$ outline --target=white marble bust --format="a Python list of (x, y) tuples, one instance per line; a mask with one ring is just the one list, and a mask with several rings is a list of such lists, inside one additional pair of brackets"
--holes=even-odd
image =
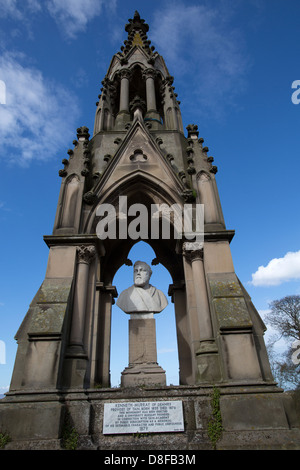
[(117, 301), (117, 305), (126, 313), (134, 314), (137, 313), (159, 313), (169, 304), (163, 292), (151, 285), (149, 282), (152, 272), (151, 267), (146, 263), (138, 260), (134, 265), (134, 285), (122, 291)]

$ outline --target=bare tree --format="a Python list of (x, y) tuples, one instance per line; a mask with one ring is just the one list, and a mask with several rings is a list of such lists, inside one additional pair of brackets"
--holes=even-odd
[[(293, 340), (300, 340), (300, 296), (294, 295), (292, 296), (286, 296), (280, 300), (276, 300), (270, 303), (269, 305), (271, 309), (265, 318), (266, 323), (271, 325), (276, 330), (279, 335), (268, 346), (269, 353), (274, 376), (280, 385), (289, 384), (293, 388), (300, 389), (300, 364), (292, 361), (293, 348), (292, 347)], [(280, 338), (283, 338), (290, 341), (290, 345), (285, 353), (278, 359), (274, 353), (274, 345)]]
[(295, 295), (291, 296), (287, 296), (280, 300), (275, 300), (269, 304), (271, 311), (267, 314), (266, 319), (274, 328), (280, 332), (283, 337), (288, 338), (300, 339), (300, 296)]

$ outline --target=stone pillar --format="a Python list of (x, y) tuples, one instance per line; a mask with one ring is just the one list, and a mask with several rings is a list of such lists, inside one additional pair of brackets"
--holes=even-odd
[(116, 118), (115, 128), (120, 129), (124, 127), (126, 123), (130, 122), (129, 103), (129, 82), (131, 75), (131, 71), (128, 69), (124, 69), (120, 71), (121, 82), (120, 83), (120, 99), (119, 112)]
[(95, 255), (96, 251), (94, 245), (88, 246), (82, 245), (84, 246), (77, 247), (77, 267), (76, 284), (75, 288), (72, 320), (69, 347), (69, 352), (80, 354), (84, 354), (83, 337), (84, 333), (85, 313), (86, 306), (89, 271), (89, 266)]
[(133, 315), (132, 313), (129, 323), (129, 365), (135, 364), (152, 363), (157, 363), (156, 333), (155, 323), (155, 319), (153, 318), (153, 314), (139, 314)]
[(201, 204), (204, 204), (204, 222), (206, 226), (209, 224), (218, 225), (225, 229), (225, 224), (223, 215), (219, 200), (219, 197), (217, 192), (217, 188), (212, 179), (209, 175), (204, 172), (199, 172), (197, 175), (197, 184), (200, 196), (200, 200)]
[(147, 111), (156, 111), (156, 103), (155, 88), (155, 84), (154, 80), (156, 73), (157, 72), (153, 69), (146, 69), (143, 73), (143, 77), (145, 78), (146, 82), (146, 91), (147, 107)]
[(120, 106), (119, 111), (125, 111), (129, 112), (129, 80), (131, 75), (131, 71), (128, 69), (123, 69), (121, 72), (121, 76), (120, 95)]
[(191, 349), (189, 345), (189, 336), (186, 311), (186, 300), (185, 283), (183, 280), (182, 282), (173, 284), (170, 285), (168, 294), (172, 297), (172, 301), (174, 304), (176, 323), (177, 342), (178, 348), (179, 370), (179, 385), (186, 385), (193, 382), (192, 362), (191, 353)]
[(155, 81), (156, 71), (150, 68), (143, 71), (143, 77), (146, 81), (146, 91), (147, 111), (145, 119), (151, 121), (152, 127), (157, 129), (156, 124), (160, 125), (160, 118), (159, 114), (157, 110), (156, 98), (155, 89)]
[(117, 291), (115, 287), (110, 285), (106, 286), (101, 282), (96, 284), (96, 287), (99, 292), (99, 310), (97, 334), (97, 346), (96, 373), (95, 371), (96, 378), (96, 382), (103, 387), (111, 387), (110, 378), (110, 358), (111, 336), (111, 314), (112, 304), (114, 303), (114, 299), (117, 295)]
[(220, 377), (220, 372), (218, 354), (218, 349), (213, 334), (211, 316), (208, 297), (203, 260), (203, 242), (185, 242), (183, 245), (184, 255), (190, 260), (192, 271), (195, 298), (199, 333), (199, 348), (195, 351), (197, 368), (196, 381), (198, 383), (210, 381), (217, 381)]
[(157, 363), (156, 332), (155, 320), (153, 317), (153, 313), (138, 313), (136, 314), (131, 314), (131, 317), (129, 321), (129, 366), (123, 370), (121, 380), (121, 386), (127, 387), (130, 386), (153, 384), (166, 385), (166, 377), (165, 372)]
[(186, 320), (188, 335), (188, 339), (187, 343), (190, 348), (191, 366), (191, 374), (187, 377), (188, 381), (187, 384), (195, 384), (195, 378), (197, 373), (196, 358), (196, 353), (199, 349), (200, 345), (199, 336), (200, 338), (199, 326), (196, 302), (194, 290), (194, 286), (192, 268), (189, 255), (187, 251), (183, 250), (183, 258), (184, 276), (186, 296)]
[(194, 288), (199, 322), (200, 341), (212, 340), (212, 328), (206, 286), (203, 262), (203, 242), (185, 242), (183, 246), (186, 255), (190, 257), (192, 267)]

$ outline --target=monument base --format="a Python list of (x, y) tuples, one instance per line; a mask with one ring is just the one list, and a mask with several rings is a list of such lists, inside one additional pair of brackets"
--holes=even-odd
[[(197, 450), (291, 450), (300, 450), (300, 420), (299, 399), (296, 392), (283, 392), (273, 384), (227, 384), (218, 385), (219, 399), (213, 401), (214, 386), (150, 386), (109, 389), (87, 389), (52, 391), (40, 393), (32, 391), (22, 392), (9, 392), (5, 398), (0, 401), (0, 430), (11, 438), (4, 448), (8, 450), (28, 449), (65, 449), (68, 434), (75, 449), (82, 450), (102, 450), (111, 451), (160, 450), (189, 451), (195, 454)], [(120, 416), (125, 415), (125, 410), (131, 405), (131, 411), (138, 405), (139, 414), (145, 402), (152, 405), (152, 409), (160, 409), (162, 414), (165, 402), (168, 412), (173, 404), (182, 403), (184, 430), (169, 432), (155, 432), (142, 428), (137, 431), (126, 429), (126, 434), (121, 432), (108, 434), (104, 429), (104, 417), (105, 407), (108, 403)], [(210, 432), (214, 427), (213, 420), (217, 407), (220, 411), (219, 415), (220, 421), (214, 429), (221, 431), (218, 435)], [(158, 412), (151, 414), (147, 410), (144, 419), (146, 426), (155, 415), (158, 419)], [(160, 423), (167, 424), (168, 417), (162, 416)], [(130, 414), (133, 424), (136, 419), (134, 414)]]
[(162, 386), (166, 385), (166, 375), (164, 370), (157, 364), (156, 331), (155, 320), (152, 311), (148, 313), (143, 313), (131, 314), (129, 322), (129, 364), (122, 373), (121, 378), (121, 387), (132, 387), (142, 385), (158, 385)]
[(148, 363), (144, 364), (136, 364), (130, 365), (123, 370), (121, 377), (121, 387), (129, 387), (143, 385), (148, 385), (150, 384), (155, 385), (159, 385), (166, 386), (166, 374), (164, 370), (156, 363)]

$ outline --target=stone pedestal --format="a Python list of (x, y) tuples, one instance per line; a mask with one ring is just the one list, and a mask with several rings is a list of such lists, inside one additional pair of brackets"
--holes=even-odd
[[(148, 386), (116, 389), (104, 388), (62, 390), (39, 393), (35, 391), (9, 392), (5, 398), (0, 401), (0, 429), (10, 437), (11, 441), (5, 446), (5, 450), (57, 450), (65, 448), (65, 440), (70, 437), (78, 450), (124, 451), (132, 453), (139, 450), (148, 451), (160, 450), (189, 451), (192, 455), (201, 450), (213, 450), (213, 443), (209, 431), (216, 411), (219, 406), (222, 432), (215, 444), (216, 450), (300, 450), (299, 412), (296, 406), (298, 401), (296, 392), (283, 392), (275, 386), (264, 382), (260, 385), (238, 384), (217, 384), (220, 395), (219, 400), (213, 399), (213, 387), (208, 385), (204, 386)], [(153, 402), (153, 406), (162, 405), (167, 403), (182, 401), (184, 430), (178, 432), (124, 433), (111, 434), (103, 433), (104, 409), (106, 404), (116, 405), (121, 409), (124, 405), (141, 406), (141, 402)], [(78, 436), (77, 444), (73, 434)], [(74, 432), (68, 434), (68, 429)]]
[(158, 385), (166, 385), (166, 376), (165, 372), (157, 363), (156, 332), (155, 320), (152, 313), (139, 314), (131, 314), (129, 322), (129, 366), (124, 369), (121, 378), (121, 386), (126, 387), (141, 385), (157, 384)]

